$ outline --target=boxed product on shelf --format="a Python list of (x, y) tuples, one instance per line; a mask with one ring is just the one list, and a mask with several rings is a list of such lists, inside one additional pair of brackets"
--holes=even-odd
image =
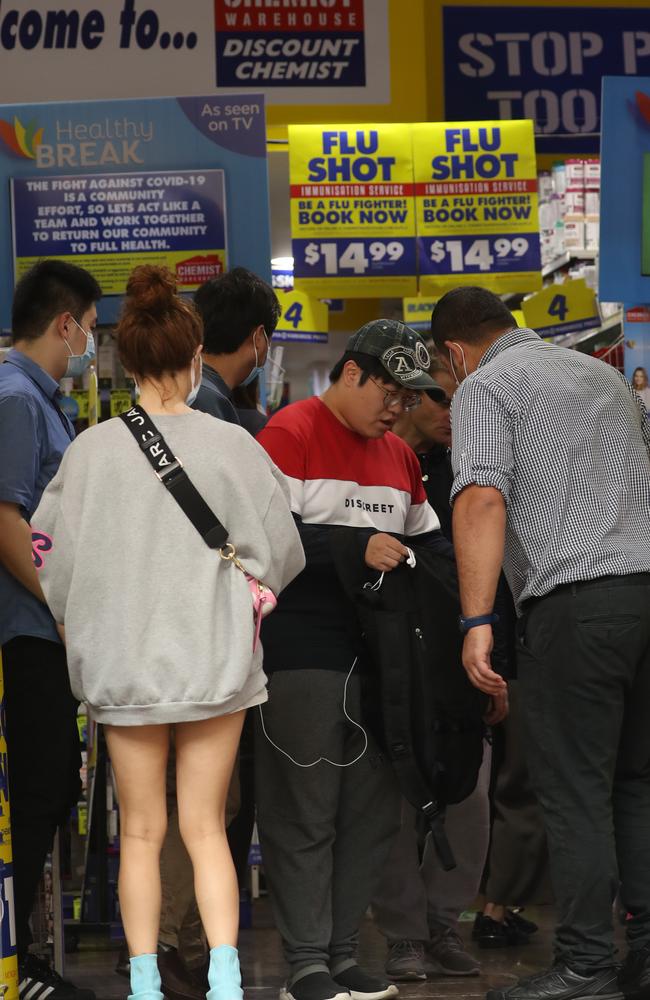
[(570, 250), (572, 249), (581, 250), (585, 249), (585, 223), (583, 218), (579, 219), (571, 219), (567, 218), (564, 223), (564, 240), (565, 250)]
[(553, 165), (552, 170), (539, 172), (538, 180), (540, 233), (542, 267), (552, 266), (552, 262), (573, 251), (586, 251), (597, 252), (599, 241), (600, 178), (600, 161), (595, 158), (573, 158)]
[(575, 216), (582, 217), (585, 213), (585, 192), (584, 188), (569, 189), (565, 193), (565, 213), (566, 217), (571, 217)]
[(584, 159), (584, 173), (585, 189), (598, 191), (600, 190), (601, 168), (600, 160), (596, 158)]
[(585, 161), (581, 159), (568, 159), (565, 164), (566, 174), (566, 186), (567, 190), (579, 190), (584, 188), (585, 174)]
[(585, 249), (597, 251), (599, 246), (599, 217), (585, 217)]

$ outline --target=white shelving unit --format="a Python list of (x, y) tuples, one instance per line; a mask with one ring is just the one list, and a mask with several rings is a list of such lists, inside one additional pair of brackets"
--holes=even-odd
[(554, 259), (542, 268), (542, 278), (548, 277), (557, 271), (569, 265), (574, 261), (595, 261), (598, 255), (597, 250), (582, 250), (576, 249), (567, 251), (559, 257)]

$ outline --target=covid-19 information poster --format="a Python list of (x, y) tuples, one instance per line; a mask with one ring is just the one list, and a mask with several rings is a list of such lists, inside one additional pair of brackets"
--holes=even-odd
[(264, 98), (258, 94), (218, 96), (10, 105), (0, 106), (0, 193), (0, 257), (6, 265), (0, 272), (0, 327), (9, 328), (14, 283), (36, 258), (55, 256), (80, 265), (95, 274), (104, 292), (98, 308), (100, 324), (117, 320), (130, 269), (142, 262), (168, 266), (174, 275), (179, 289), (190, 291), (235, 261), (269, 281), (271, 258)]
[(533, 125), (531, 121), (487, 122), (421, 123), (412, 126), (416, 201), (418, 266), (422, 294), (439, 294), (462, 284), (479, 284), (496, 292), (533, 291), (541, 286), (541, 267), (536, 167)]
[(415, 219), (413, 195), (413, 169), (409, 126), (394, 124), (364, 124), (340, 126), (289, 126), (289, 135), (292, 239), (295, 287), (317, 297), (368, 297), (413, 295), (416, 290)]
[(226, 270), (225, 188), (223, 170), (190, 171), (169, 171), (20, 178), (11, 181), (14, 261), (17, 279), (41, 257), (57, 257), (71, 263), (81, 263), (95, 276), (105, 294), (124, 294), (131, 269), (140, 264), (167, 266), (176, 277), (178, 287), (189, 291)]

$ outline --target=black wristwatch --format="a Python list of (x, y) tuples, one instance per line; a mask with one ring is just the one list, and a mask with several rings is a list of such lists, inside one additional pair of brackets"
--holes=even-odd
[(494, 613), (471, 617), (459, 616), (459, 626), (461, 633), (465, 634), (472, 628), (484, 625), (495, 625), (499, 620), (499, 615)]

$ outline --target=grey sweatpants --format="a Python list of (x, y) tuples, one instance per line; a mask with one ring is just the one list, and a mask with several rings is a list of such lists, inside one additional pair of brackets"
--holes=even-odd
[[(343, 701), (346, 675), (334, 671), (307, 669), (274, 672), (270, 679), (269, 702), (256, 712), (256, 794), (259, 830), (264, 869), (271, 894), (275, 920), (282, 937), (286, 959), (291, 967), (289, 985), (312, 971), (340, 972), (354, 963), (359, 925), (372, 896), (400, 822), (400, 797), (390, 763), (381, 755), (369, 733), (367, 750), (357, 762), (348, 767), (337, 767), (318, 758), (325, 757), (338, 764), (352, 762), (364, 749), (364, 734), (345, 717)], [(348, 684), (346, 706), (348, 714), (357, 722), (361, 717), (359, 678), (353, 675)], [(302, 765), (320, 761), (310, 768), (289, 761), (285, 753)], [(262, 729), (261, 717), (268, 736), (281, 750), (274, 748)]]
[(458, 866), (447, 873), (441, 867), (430, 837), (427, 838), (421, 865), (419, 859), (414, 808), (404, 801), (402, 808), (402, 825), (381, 875), (381, 880), (373, 898), (373, 914), (378, 928), (390, 944), (403, 939), (428, 941), (435, 930), (447, 927), (455, 928), (460, 913), (474, 902), (479, 889), (488, 847), (490, 831), (488, 794), (490, 774), (491, 748), (486, 744), (476, 789), (465, 801), (447, 808), (445, 829)]

